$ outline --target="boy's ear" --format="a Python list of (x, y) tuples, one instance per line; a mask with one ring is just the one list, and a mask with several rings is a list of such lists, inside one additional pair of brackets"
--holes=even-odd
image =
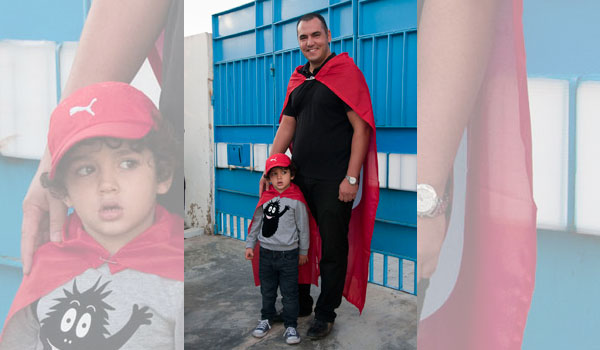
[(156, 190), (157, 194), (164, 194), (168, 192), (172, 184), (173, 180), (173, 175), (171, 172), (171, 175), (166, 179), (157, 183), (157, 188)]

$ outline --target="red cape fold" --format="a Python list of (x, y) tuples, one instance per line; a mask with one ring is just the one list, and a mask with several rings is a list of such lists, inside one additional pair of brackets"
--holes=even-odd
[(58, 243), (50, 242), (43, 245), (35, 253), (31, 273), (24, 276), (7, 317), (4, 329), (14, 314), (90, 268), (97, 268), (108, 261), (110, 272), (114, 274), (126, 269), (131, 269), (160, 276), (166, 278), (180, 281), (184, 281), (184, 253), (183, 218), (170, 213), (158, 204), (155, 210), (155, 223), (147, 230), (134, 239), (112, 256), (84, 230), (80, 219), (75, 213), (70, 215), (63, 230), (62, 242)]
[[(306, 264), (299, 266), (299, 283), (304, 284), (314, 284), (318, 286), (319, 268), (319, 263), (321, 256), (321, 241), (316, 222), (311, 214), (304, 197), (298, 186), (292, 183), (289, 188), (280, 193), (271, 186), (264, 192), (260, 198), (255, 211), (265, 203), (278, 196), (300, 201), (305, 205), (309, 217), (310, 239), (310, 245), (308, 253), (308, 261)], [(254, 250), (254, 257), (252, 261), (252, 265), (255, 285), (260, 286), (259, 273), (259, 242), (257, 240)], [(253, 221), (249, 224), (248, 232), (249, 234)]]
[[(347, 53), (342, 53), (330, 59), (316, 74), (315, 79), (325, 85), (362, 118), (371, 127), (371, 134), (367, 154), (363, 163), (362, 184), (362, 194), (359, 204), (353, 209), (350, 222), (348, 239), (349, 245), (348, 266), (343, 294), (345, 298), (362, 312), (366, 297), (366, 290), (368, 279), (368, 266), (370, 255), (370, 248), (376, 212), (379, 199), (379, 190), (376, 139), (376, 131), (370, 95), (364, 76)], [(300, 72), (303, 66), (299, 66), (294, 71), (289, 82), (283, 109), (287, 104), (290, 94), (307, 79)], [(280, 123), (283, 116), (283, 112), (280, 116)]]

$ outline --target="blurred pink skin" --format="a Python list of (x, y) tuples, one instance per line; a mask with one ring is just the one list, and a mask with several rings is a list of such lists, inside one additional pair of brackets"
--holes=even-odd
[[(449, 297), (439, 309), (419, 323), (418, 349), (520, 349), (535, 282), (536, 242), (536, 209), (532, 196), (531, 136), (529, 116), (524, 45), (521, 19), (522, 13), (522, 0), (496, 2), (497, 7), (488, 21), (493, 31), (491, 37), (478, 37), (481, 27), (472, 31), (471, 36), (465, 46), (492, 43), (491, 50), (479, 64), (485, 68), (483, 79), (471, 97), (475, 101), (468, 123), (468, 166), (463, 256), (457, 281)], [(455, 23), (469, 22), (470, 18), (456, 18), (449, 19)], [(423, 8), (424, 20), (428, 5), (426, 1)], [(440, 91), (444, 90), (446, 81), (441, 81)], [(445, 35), (452, 35), (448, 28), (444, 28)], [(428, 131), (420, 128), (419, 133)]]

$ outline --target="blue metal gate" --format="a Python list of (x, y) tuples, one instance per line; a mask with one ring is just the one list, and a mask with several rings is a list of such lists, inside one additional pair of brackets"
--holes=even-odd
[[(90, 0), (63, 2), (58, 5), (53, 2), (38, 0), (28, 0), (26, 1), (3, 1), (0, 5), (0, 42), (3, 55), (10, 55), (11, 46), (28, 45), (52, 45), (55, 52), (48, 56), (49, 61), (54, 60), (56, 68), (52, 73), (54, 81), (47, 86), (39, 87), (41, 79), (22, 82), (22, 77), (13, 77), (25, 84), (38, 85), (38, 88), (56, 92), (55, 101), (58, 101), (60, 94), (60, 54), (63, 41), (78, 41)], [(2, 326), (12, 300), (21, 280), (20, 244), (22, 211), (21, 207), (22, 201), (37, 167), (38, 161), (16, 157), (10, 157), (0, 153), (0, 216), (2, 241), (0, 248), (0, 321)], [(5, 123), (13, 115), (0, 114)], [(9, 105), (12, 101), (1, 100), (0, 104)], [(29, 128), (42, 127), (37, 125), (28, 125)], [(0, 80), (8, 79), (0, 73)], [(18, 73), (4, 71), (4, 74)], [(0, 146), (4, 137), (0, 137)], [(38, 96), (32, 96), (34, 101)], [(7, 144), (11, 140), (5, 140)]]
[(213, 15), (213, 45), (214, 73), (213, 90), (215, 153), (215, 177), (216, 233), (244, 240), (248, 225), (258, 198), (258, 183), (262, 174), (270, 143), (275, 135), (288, 81), (294, 68), (306, 62), (299, 49), (296, 37), (296, 20), (307, 12), (318, 12), (325, 18), (332, 33), (331, 50), (337, 53), (348, 52), (362, 70), (370, 89), (376, 121), (381, 193), (371, 249), (370, 282), (415, 294), (416, 279), (416, 131), (416, 0), (256, 0), (245, 5)]

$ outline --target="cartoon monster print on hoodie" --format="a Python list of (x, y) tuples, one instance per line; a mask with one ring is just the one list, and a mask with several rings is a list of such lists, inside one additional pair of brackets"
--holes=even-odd
[(99, 287), (100, 277), (91, 288), (83, 292), (79, 291), (74, 280), (71, 293), (63, 288), (65, 297), (54, 299), (58, 302), (51, 307), (46, 317), (41, 321), (40, 338), (45, 350), (64, 350), (87, 349), (119, 350), (143, 324), (152, 324), (150, 319), (153, 315), (149, 312), (147, 306), (139, 308), (137, 304), (133, 305), (132, 313), (129, 320), (120, 331), (111, 336), (106, 328), (109, 323), (107, 311), (115, 309), (102, 300), (113, 292), (104, 290), (110, 282), (105, 283)]
[(280, 200), (278, 199), (268, 203), (263, 213), (263, 218), (262, 235), (267, 238), (272, 236), (276, 232), (278, 227), (279, 219), (290, 207), (286, 205), (284, 209), (280, 213)]

